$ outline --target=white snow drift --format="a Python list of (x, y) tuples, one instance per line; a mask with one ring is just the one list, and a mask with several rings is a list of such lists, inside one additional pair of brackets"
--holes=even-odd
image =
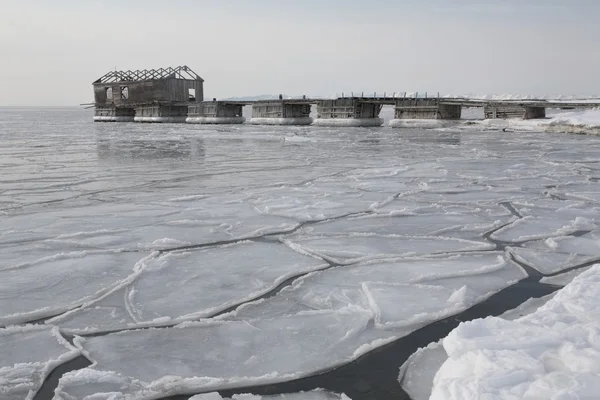
[(533, 313), (512, 321), (492, 317), (463, 323), (444, 339), (443, 346), (449, 357), (435, 376), (431, 400), (463, 400), (487, 398), (518, 399), (591, 399), (597, 397), (600, 389), (600, 265), (596, 265), (576, 278), (544, 305)]

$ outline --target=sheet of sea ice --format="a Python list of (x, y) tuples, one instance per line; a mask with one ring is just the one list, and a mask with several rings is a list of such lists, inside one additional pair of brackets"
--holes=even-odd
[(599, 205), (577, 199), (559, 199), (548, 197), (526, 200), (516, 199), (512, 203), (522, 216), (541, 217), (550, 217), (554, 214), (559, 214), (565, 218), (574, 218), (579, 216), (589, 219), (594, 219), (599, 209)]
[(373, 211), (377, 214), (381, 214), (391, 216), (440, 214), (472, 214), (487, 220), (509, 219), (513, 215), (504, 207), (497, 204), (480, 204), (476, 205), (470, 204), (454, 204), (432, 203), (424, 200), (422, 201), (415, 199), (404, 198), (400, 197), (383, 205), (376, 207)]
[(410, 199), (417, 201), (426, 201), (435, 203), (472, 204), (483, 204), (492, 203), (497, 204), (501, 202), (510, 201), (520, 198), (524, 198), (538, 197), (540, 194), (525, 192), (516, 188), (512, 190), (505, 189), (471, 188), (465, 189), (452, 189), (433, 191), (424, 191), (416, 193), (409, 193), (401, 198)]
[[(11, 231), (11, 235), (3, 235), (6, 241), (12, 241), (15, 235), (20, 235), (22, 240), (31, 239), (59, 239), (87, 238), (89, 244), (94, 245), (92, 232), (98, 235), (104, 234), (117, 233), (160, 222), (164, 218), (178, 212), (178, 208), (158, 205), (122, 204), (93, 203), (77, 207), (61, 208), (50, 213), (41, 212), (22, 214), (17, 214), (7, 217), (1, 229)], [(93, 218), (94, 215), (102, 215), (102, 218)]]
[(78, 251), (80, 252), (60, 253), (11, 268), (0, 270), (0, 292), (3, 296), (3, 300), (0, 304), (0, 326), (25, 322), (59, 314), (100, 297), (119, 285), (123, 285), (132, 280), (144, 265), (144, 254), (139, 253), (103, 251)]
[(435, 375), (431, 399), (438, 400), (493, 398), (546, 399), (572, 399), (595, 398), (600, 391), (600, 343), (598, 339), (600, 300), (600, 265), (596, 265), (578, 276), (551, 299), (532, 313), (511, 321), (495, 317), (490, 317), (462, 323), (443, 340), (443, 346), (449, 358)]
[(543, 277), (540, 281), (541, 283), (560, 286), (564, 286), (568, 284), (576, 277), (591, 267), (587, 267), (583, 268), (569, 271), (562, 274), (557, 275), (549, 277)]
[(302, 235), (292, 236), (281, 240), (289, 246), (300, 251), (312, 254), (338, 264), (349, 264), (379, 258), (390, 258), (400, 256), (411, 256), (468, 251), (488, 250), (496, 248), (493, 244), (482, 241), (474, 241), (436, 236), (408, 236), (364, 234), (350, 234), (346, 235)]
[(173, 328), (130, 331), (76, 340), (76, 344), (82, 347), (85, 355), (96, 363), (92, 367), (71, 373), (61, 379), (56, 398), (69, 399), (67, 395), (76, 391), (79, 398), (102, 391), (102, 384), (113, 381), (103, 389), (129, 396), (134, 399), (152, 399), (176, 394), (215, 390), (227, 388), (270, 383), (294, 379), (326, 370), (342, 363), (346, 363), (362, 354), (359, 350), (361, 344), (372, 342), (372, 336), (364, 332), (372, 315), (369, 311), (357, 309), (347, 309), (341, 311), (313, 312), (281, 318), (229, 322), (207, 321), (184, 324)]
[(563, 270), (577, 266), (591, 261), (600, 260), (600, 240), (588, 235), (577, 237), (567, 236), (561, 237), (549, 238), (545, 240), (530, 242), (521, 248), (510, 248), (510, 252), (520, 261), (536, 269), (544, 274), (554, 274)]
[(73, 359), (79, 355), (80, 351), (68, 343), (60, 334), (58, 328), (38, 325), (28, 325), (26, 326), (16, 326), (0, 329), (0, 397), (4, 400), (31, 400), (39, 389), (47, 376), (54, 368), (61, 364)]
[(149, 325), (171, 324), (193, 318), (207, 317), (241, 302), (251, 300), (268, 292), (290, 277), (328, 267), (322, 260), (303, 255), (277, 242), (246, 242), (182, 252), (171, 252), (149, 261), (140, 276), (126, 288), (124, 293), (112, 299), (105, 299), (84, 309), (80, 309), (52, 321), (70, 332), (86, 332), (102, 330), (113, 330), (138, 324)]
[(492, 236), (493, 239), (515, 243), (539, 239), (569, 235), (580, 231), (597, 229), (597, 225), (594, 220), (579, 216), (568, 215), (568, 214), (556, 212), (552, 218), (545, 218), (529, 216), (524, 217), (497, 231)]
[[(464, 310), (465, 300), (463, 293), (468, 290), (466, 286), (457, 290), (451, 286), (447, 287), (443, 285), (405, 284), (374, 282), (366, 282), (362, 284), (362, 288), (369, 301), (371, 307), (375, 313), (375, 322), (378, 327), (398, 327), (413, 326), (435, 320), (440, 320)], [(420, 299), (419, 303), (413, 300)], [(402, 307), (397, 306), (402, 303)]]
[[(151, 205), (129, 204), (111, 204), (99, 206), (76, 207), (66, 211), (60, 210), (53, 214), (51, 218), (45, 215), (40, 216), (40, 225), (34, 225), (23, 216), (15, 216), (8, 219), (8, 224), (2, 227), (4, 234), (0, 236), (0, 243), (14, 244), (15, 239), (24, 243), (35, 241), (35, 250), (41, 257), (49, 252), (41, 253), (45, 248), (51, 246), (73, 251), (77, 250), (98, 249), (162, 250), (195, 244), (213, 243), (221, 241), (258, 236), (269, 233), (290, 231), (298, 225), (300, 221), (278, 216), (263, 215), (252, 206), (243, 200), (243, 196), (222, 195), (210, 197), (200, 196), (189, 202), (171, 202)], [(102, 218), (91, 218), (90, 215), (102, 215)], [(0, 258), (4, 251), (0, 248)]]
[(404, 235), (411, 236), (422, 235), (426, 236), (438, 234), (453, 230), (461, 230), (482, 233), (500, 226), (508, 220), (505, 219), (485, 219), (477, 215), (472, 214), (444, 213), (445, 214), (405, 215), (392, 217), (388, 216), (367, 216), (341, 219), (307, 226), (302, 228), (302, 233), (310, 234), (369, 233), (383, 235)]
[(399, 381), (402, 387), (410, 397), (411, 400), (429, 400), (435, 375), (441, 366), (448, 358), (441, 341), (429, 344), (426, 348), (421, 348), (411, 355), (400, 368)]
[(268, 318), (285, 315), (292, 315), (312, 310), (338, 310), (351, 306), (372, 311), (375, 316), (375, 326), (407, 334), (433, 321), (459, 312), (526, 277), (526, 273), (514, 264), (506, 260), (502, 253), (487, 252), (447, 257), (374, 261), (348, 266), (342, 266), (311, 274), (297, 281), (290, 287), (284, 289), (276, 296), (263, 301), (246, 304), (222, 318), (242, 320), (257, 318)]
[[(263, 213), (247, 202), (241, 199), (216, 196), (205, 200), (200, 200), (197, 205), (183, 209), (178, 213), (162, 220), (159, 224), (138, 229), (132, 233), (140, 237), (139, 241), (155, 248), (154, 244), (157, 239), (166, 238), (173, 239), (183, 244), (205, 244), (228, 240), (249, 238), (272, 233), (281, 233), (290, 231), (298, 226), (301, 220)], [(175, 248), (177, 244), (171, 246), (167, 243), (161, 246), (159, 242), (157, 246), (162, 249)]]
[[(127, 306), (126, 296), (127, 291), (125, 286), (91, 303), (85, 307), (78, 308), (47, 320), (46, 323), (59, 326), (62, 332), (69, 334), (78, 334), (113, 331), (125, 328), (132, 328), (137, 325), (131, 316)], [(168, 324), (171, 321), (165, 320), (158, 320), (154, 325)]]
[(248, 193), (248, 202), (263, 215), (285, 217), (300, 221), (317, 221), (359, 212), (366, 212), (379, 205), (391, 200), (391, 194), (366, 192), (338, 185), (329, 185), (317, 183), (303, 186), (270, 188)]
[(352, 400), (344, 394), (340, 395), (322, 390), (314, 390), (314, 391), (294, 393), (276, 395), (264, 396), (249, 394), (244, 394), (234, 395), (230, 398), (224, 398), (219, 395), (218, 392), (214, 392), (193, 396), (188, 400)]

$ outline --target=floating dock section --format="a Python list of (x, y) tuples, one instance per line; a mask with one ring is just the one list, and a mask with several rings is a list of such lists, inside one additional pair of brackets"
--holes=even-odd
[(314, 121), (310, 116), (312, 101), (304, 99), (284, 99), (280, 96), (279, 100), (268, 100), (252, 102), (252, 117), (249, 121), (250, 124), (261, 125), (309, 125)]
[(484, 106), (485, 119), (538, 119), (546, 117), (546, 108), (537, 106), (528, 106), (508, 103), (500, 104), (495, 104), (491, 103)]
[(314, 122), (315, 125), (324, 126), (337, 126), (358, 127), (381, 126), (383, 123), (383, 119), (379, 117), (380, 112), (382, 108), (382, 104), (375, 99), (363, 98), (337, 98), (339, 99), (317, 101), (317, 117)]
[[(389, 122), (390, 127), (400, 127), (415, 126), (410, 122), (413, 120), (458, 120), (461, 118), (462, 108), (462, 104), (449, 104), (441, 102), (439, 98), (432, 99), (426, 98), (400, 98), (395, 101), (394, 108), (394, 119)], [(438, 126), (438, 123), (432, 123), (431, 126)], [(424, 127), (429, 125), (419, 125)]]
[(239, 102), (216, 101), (214, 98), (213, 101), (207, 101), (188, 105), (188, 115), (186, 121), (187, 123), (200, 124), (242, 124), (245, 120), (242, 114), (244, 104)]

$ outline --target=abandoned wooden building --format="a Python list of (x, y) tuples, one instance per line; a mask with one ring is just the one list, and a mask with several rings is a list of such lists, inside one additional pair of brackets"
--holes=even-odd
[(174, 67), (145, 70), (127, 71), (111, 71), (93, 82), (95, 112), (94, 121), (124, 122), (128, 121), (145, 122), (185, 122), (188, 114), (188, 105), (203, 102), (203, 84), (204, 80), (187, 66)]

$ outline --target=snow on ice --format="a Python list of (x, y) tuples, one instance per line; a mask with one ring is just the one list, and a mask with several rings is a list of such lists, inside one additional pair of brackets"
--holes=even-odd
[(435, 375), (431, 400), (476, 399), (483, 397), (531, 399), (535, 398), (556, 399), (595, 398), (600, 392), (600, 344), (599, 340), (600, 324), (600, 265), (596, 265), (573, 280), (544, 305), (531, 314), (512, 321), (491, 317), (463, 323), (443, 340), (443, 347), (449, 358)]

